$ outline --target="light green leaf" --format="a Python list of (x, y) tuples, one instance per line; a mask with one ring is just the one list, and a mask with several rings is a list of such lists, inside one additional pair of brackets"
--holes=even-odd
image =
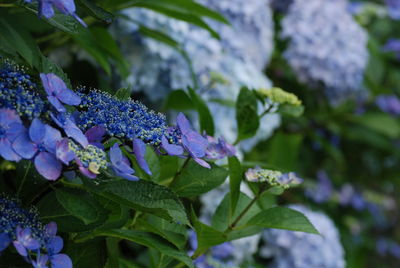
[(243, 174), (243, 173), (240, 161), (234, 156), (228, 158), (229, 169), (230, 189), (230, 214), (233, 215), (236, 209), (236, 208), (240, 193), (240, 185), (242, 180)]

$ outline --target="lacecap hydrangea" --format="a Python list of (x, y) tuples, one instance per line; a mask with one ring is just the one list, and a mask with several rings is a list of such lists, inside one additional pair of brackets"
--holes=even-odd
[(330, 218), (322, 213), (313, 211), (302, 205), (293, 205), (289, 207), (302, 213), (307, 217), (320, 233), (321, 235), (310, 234), (306, 233), (275, 229), (266, 229), (263, 233), (264, 246), (260, 248), (260, 256), (267, 258), (274, 258), (270, 267), (275, 268), (309, 268), (314, 267), (337, 268), (344, 268), (346, 265), (344, 257), (344, 251), (340, 241), (339, 232)]
[(368, 52), (367, 47), (368, 37), (366, 31), (360, 27), (347, 10), (347, 1), (343, 0), (294, 0), (282, 22), (282, 28), (281, 37), (288, 40), (288, 46), (285, 52), (284, 56), (300, 81), (318, 87), (322, 86), (331, 103), (336, 104), (351, 96), (362, 97), (365, 93), (362, 86), (364, 72), (368, 62)]
[[(231, 106), (222, 104), (215, 100), (223, 100), (227, 103), (234, 101), (239, 93), (240, 87), (245, 85), (251, 88), (270, 88), (271, 84), (267, 77), (263, 74), (262, 69), (269, 60), (272, 51), (273, 27), (271, 11), (267, 0), (254, 0), (250, 1), (236, 0), (234, 1), (200, 1), (204, 4), (222, 13), (231, 23), (233, 27), (212, 21), (207, 21), (218, 33), (221, 37), (221, 41), (214, 38), (207, 31), (184, 22), (173, 19), (151, 11), (138, 8), (125, 10), (124, 14), (150, 28), (161, 31), (175, 39), (186, 53), (191, 62), (191, 67), (183, 56), (174, 49), (160, 42), (141, 35), (136, 24), (122, 19), (117, 24), (113, 30), (122, 47), (124, 53), (130, 62), (136, 62), (131, 68), (131, 73), (126, 82), (131, 85), (134, 90), (142, 91), (151, 101), (156, 102), (164, 98), (173, 89), (184, 89), (188, 86), (197, 87), (192, 75), (196, 78), (198, 92), (206, 101), (214, 117), (214, 121), (218, 122), (217, 133), (225, 137), (228, 141), (233, 142), (236, 137), (235, 111)], [(242, 146), (247, 150), (258, 141), (267, 138), (275, 127), (279, 124), (279, 117), (275, 115), (267, 115), (262, 121), (257, 137)], [(236, 38), (242, 35), (246, 38)]]
[(63, 247), (63, 241), (61, 237), (56, 235), (57, 231), (57, 225), (54, 221), (44, 225), (39, 219), (38, 211), (34, 208), (24, 209), (18, 200), (1, 194), (0, 197), (0, 254), (10, 246), (13, 246), (19, 255), (28, 263), (35, 267), (70, 268), (72, 268), (72, 260), (66, 255), (60, 253)]

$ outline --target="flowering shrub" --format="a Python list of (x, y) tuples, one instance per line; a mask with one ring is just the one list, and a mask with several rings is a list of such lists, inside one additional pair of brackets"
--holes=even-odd
[(251, 267), (397, 267), (400, 255), (397, 182), (400, 153), (398, 47), (396, 1), (373, 1), (319, 0), (301, 1), (249, 0), (152, 0), (144, 1), (116, 0), (7, 0), (0, 3), (0, 267), (95, 267), (220, 268)]

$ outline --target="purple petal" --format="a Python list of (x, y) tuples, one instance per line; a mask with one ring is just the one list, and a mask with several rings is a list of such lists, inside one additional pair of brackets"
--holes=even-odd
[(199, 158), (193, 158), (193, 160), (194, 160), (200, 165), (206, 168), (210, 169), (211, 167), (207, 162)]
[(54, 155), (46, 152), (40, 152), (35, 158), (34, 163), (37, 170), (40, 174), (48, 180), (52, 180), (53, 181), (57, 179), (61, 175), (62, 165), (56, 158)]
[(4, 233), (1, 233), (0, 236), (0, 253), (8, 247), (11, 242), (11, 239), (8, 234)]
[(82, 166), (79, 167), (79, 171), (80, 171), (82, 175), (86, 176), (88, 178), (93, 179), (97, 177), (97, 174), (92, 173), (90, 170)]
[(109, 152), (110, 159), (111, 163), (115, 165), (117, 163), (121, 162), (123, 157), (122, 158), (122, 153), (120, 149), (118, 144), (116, 142), (111, 148)]
[(183, 113), (179, 113), (177, 117), (177, 124), (180, 130), (183, 134), (185, 134), (189, 131), (191, 130), (190, 122), (188, 120)]
[(65, 138), (60, 141), (57, 142), (56, 151), (56, 157), (66, 165), (68, 165), (70, 161), (72, 161), (75, 157), (75, 156), (74, 152), (70, 150), (69, 145), (69, 140), (66, 138)]
[(20, 255), (25, 257), (26, 255), (27, 257), (28, 253), (26, 249), (22, 244), (21, 242), (17, 241), (13, 241), (13, 244), (15, 248)]
[[(49, 79), (47, 75), (43, 73), (40, 73), (40, 77), (42, 82), (43, 88), (44, 88), (46, 93), (50, 96), (53, 95), (54, 90), (50, 84)], [(50, 7), (53, 12), (53, 10), (51, 4), (50, 3)], [(38, 1), (41, 2), (48, 2), (46, 1)], [(44, 16), (48, 18), (50, 17)], [(52, 16), (51, 14), (50, 18)], [(54, 11), (53, 14), (54, 16)]]
[(77, 142), (83, 146), (85, 148), (87, 147), (89, 143), (86, 136), (83, 133), (75, 124), (73, 121), (68, 118), (67, 118), (65, 123), (64, 126), (65, 133), (66, 133), (68, 137), (72, 138)]
[(19, 227), (17, 227), (17, 241), (21, 243), (26, 249), (31, 250), (35, 250), (39, 248), (40, 248), (40, 244), (37, 240), (32, 237), (32, 234), (30, 228), (27, 228), (23, 229)]
[(6, 126), (14, 122), (21, 123), (21, 120), (19, 116), (16, 112), (15, 110), (3, 108), (1, 109), (0, 110), (0, 125)]
[(50, 238), (48, 244), (47, 243), (48, 250), (52, 253), (50, 254), (55, 254), (59, 253), (62, 249), (64, 244), (63, 245), (63, 240), (62, 238), (58, 236), (55, 236)]
[(72, 13), (74, 14), (71, 14), (82, 26), (87, 27), (87, 25), (76, 13)]
[(61, 13), (69, 15), (70, 14), (74, 13), (76, 9), (75, 5), (73, 0), (52, 0), (53, 4)]
[(49, 258), (48, 255), (39, 255), (36, 260), (37, 261), (33, 261), (32, 259), (32, 265), (36, 268), (47, 268), (48, 266), (46, 265), (48, 261)]
[(189, 151), (190, 155), (194, 157), (195, 158), (204, 157), (208, 144), (207, 140), (202, 136), (196, 132), (194, 131), (188, 131), (187, 133), (182, 136), (182, 143), (185, 148)]
[(44, 138), (46, 130), (46, 126), (38, 119), (36, 117), (32, 122), (29, 128), (29, 136), (32, 141), (37, 144), (42, 142)]
[(177, 156), (178, 155), (182, 155), (184, 152), (183, 148), (181, 146), (173, 144), (170, 144), (165, 136), (163, 136), (162, 139), (162, 147), (169, 155), (173, 155)]
[(136, 159), (139, 165), (147, 174), (152, 175), (147, 162), (145, 159), (146, 147), (146, 145), (142, 140), (138, 139), (134, 139), (133, 142), (133, 151), (136, 157)]
[(5, 159), (9, 161), (17, 161), (21, 160), (21, 158), (14, 150), (11, 143), (8, 139), (2, 138), (0, 140), (0, 155)]
[(45, 232), (51, 237), (56, 236), (57, 232), (57, 226), (56, 222), (52, 222), (48, 223), (45, 227)]
[(52, 265), (52, 268), (72, 268), (72, 262), (71, 260), (67, 255), (63, 254), (59, 254), (52, 256), (50, 261)]
[(53, 96), (48, 96), (47, 98), (50, 103), (55, 107), (57, 111), (62, 113), (66, 112), (66, 109), (58, 99), (57, 97)]
[(85, 132), (85, 135), (90, 143), (92, 144), (93, 143), (101, 142), (106, 132), (106, 129), (102, 126), (94, 126)]
[(56, 153), (57, 142), (61, 141), (62, 140), (61, 133), (56, 129), (50, 126), (46, 125), (46, 130), (44, 140), (44, 145), (47, 151), (54, 154)]
[(7, 137), (11, 142), (13, 141), (20, 135), (25, 131), (26, 131), (25, 127), (20, 123), (18, 122), (14, 122), (9, 125), (9, 127), (6, 132)]
[(12, 144), (13, 150), (23, 158), (27, 159), (31, 159), (36, 153), (37, 152), (37, 148), (35, 144), (31, 142), (27, 133), (22, 134), (16, 138)]
[(113, 170), (115, 174), (116, 175), (120, 177), (124, 178), (131, 181), (136, 181), (140, 179), (136, 176), (129, 174), (120, 172), (118, 169), (113, 168)]
[(66, 104), (71, 105), (79, 105), (81, 101), (80, 97), (74, 92), (71, 90), (67, 88), (60, 92), (59, 92), (57, 96), (59, 100)]

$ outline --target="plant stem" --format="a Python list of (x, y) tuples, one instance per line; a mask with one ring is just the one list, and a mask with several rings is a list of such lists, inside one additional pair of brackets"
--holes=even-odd
[(169, 187), (173, 186), (177, 181), (179, 177), (179, 176), (182, 172), (183, 170), (187, 165), (189, 163), (190, 157), (188, 157), (185, 161), (182, 166), (175, 174), (172, 180), (169, 185)]
[(25, 171), (25, 173), (19, 186), (17, 192), (17, 197), (19, 197), (19, 195), (22, 189), (27, 177), (29, 170), (31, 166), (31, 162), (29, 160), (28, 166)]
[(10, 3), (0, 3), (0, 7), (7, 7), (5, 8), (10, 7), (14, 7), (17, 5)]

